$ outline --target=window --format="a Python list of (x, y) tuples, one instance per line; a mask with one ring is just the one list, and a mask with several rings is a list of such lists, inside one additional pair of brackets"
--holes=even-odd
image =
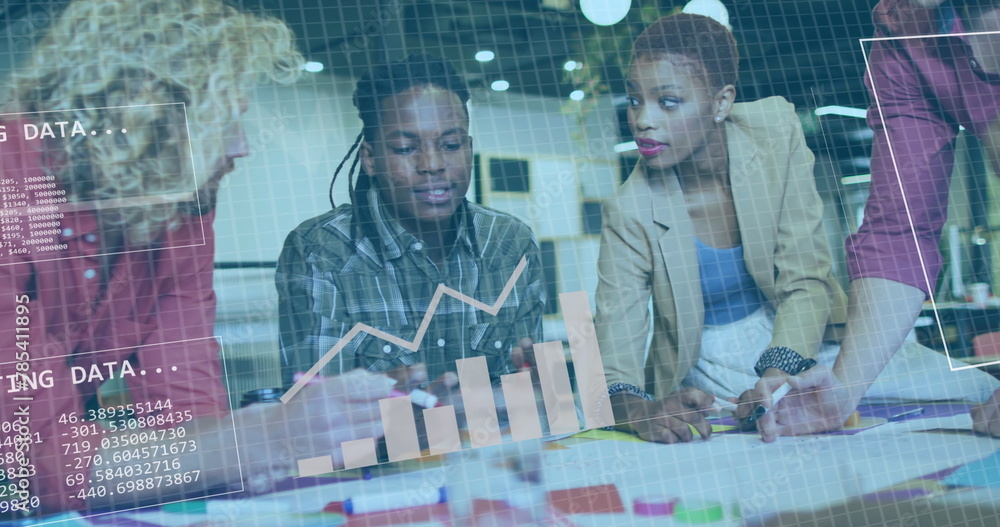
[(495, 192), (518, 192), (525, 193), (530, 192), (529, 164), (527, 160), (495, 158), (490, 158), (490, 172), (491, 190)]
[(558, 261), (556, 253), (555, 241), (547, 240), (539, 242), (542, 262), (544, 286), (546, 293), (546, 302), (543, 314), (548, 315), (559, 313), (557, 280), (558, 280), (557, 269)]
[(589, 235), (600, 235), (602, 226), (602, 201), (583, 201), (581, 213), (582, 219), (583, 233)]

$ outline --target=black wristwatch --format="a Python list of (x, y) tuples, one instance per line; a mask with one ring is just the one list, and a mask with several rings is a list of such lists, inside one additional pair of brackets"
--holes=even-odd
[(817, 363), (813, 358), (805, 358), (795, 351), (787, 347), (780, 346), (768, 348), (761, 356), (753, 369), (760, 378), (768, 368), (777, 368), (791, 375), (795, 375), (814, 367)]

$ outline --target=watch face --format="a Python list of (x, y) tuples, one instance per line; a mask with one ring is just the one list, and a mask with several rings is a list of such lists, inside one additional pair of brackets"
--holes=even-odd
[(797, 374), (805, 371), (817, 365), (817, 361), (811, 358), (807, 358), (802, 360), (798, 365), (794, 374)]
[(742, 432), (752, 432), (757, 430), (757, 422), (766, 412), (766, 408), (762, 405), (758, 405), (752, 412), (742, 419), (739, 420), (739, 427)]

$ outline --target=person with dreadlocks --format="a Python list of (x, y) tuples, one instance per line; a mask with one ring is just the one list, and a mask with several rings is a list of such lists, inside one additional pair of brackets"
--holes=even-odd
[[(492, 381), (520, 366), (532, 343), (541, 339), (541, 317), (545, 301), (539, 248), (530, 228), (512, 216), (466, 201), (473, 167), (472, 139), (469, 134), (468, 88), (448, 62), (427, 56), (414, 55), (402, 60), (373, 67), (357, 83), (354, 101), (364, 128), (335, 174), (334, 180), (354, 154), (348, 174), (351, 202), (302, 223), (287, 236), (277, 267), (276, 282), (279, 298), (280, 335), (284, 382), (291, 385), (297, 373), (307, 371), (358, 323), (417, 345), (415, 351), (364, 331), (354, 338), (323, 368), (320, 375), (336, 375), (359, 366), (373, 372), (385, 372), (403, 382), (397, 388), (420, 385), (434, 379), (432, 392), (445, 393), (456, 385), (456, 359), (485, 356)], [(451, 295), (435, 296), (442, 285), (487, 305), (495, 303), (522, 261), (527, 262), (495, 316)], [(441, 300), (430, 313), (434, 298)]]

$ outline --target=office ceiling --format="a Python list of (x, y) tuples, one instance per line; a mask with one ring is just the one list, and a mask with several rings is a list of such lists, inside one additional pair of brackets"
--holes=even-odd
[[(563, 67), (567, 60), (580, 60), (584, 40), (595, 38), (595, 26), (580, 13), (578, 0), (242, 0), (246, 8), (266, 11), (284, 19), (293, 28), (308, 59), (323, 63), (327, 72), (355, 78), (384, 56), (398, 58), (417, 51), (442, 56), (452, 61), (473, 87), (488, 89), (494, 80), (508, 80), (512, 91), (565, 99), (578, 87), (568, 82)], [(864, 58), (859, 40), (872, 36), (871, 10), (874, 0), (725, 0), (741, 56), (738, 98), (745, 101), (780, 94), (804, 110), (830, 105), (866, 108), (869, 99), (863, 83)], [(811, 148), (828, 153), (844, 175), (866, 173), (871, 136), (862, 119), (830, 115), (806, 130)], [(655, 4), (663, 14), (686, 4), (684, 0), (634, 0), (627, 19), (609, 30), (615, 35), (628, 34), (630, 22), (642, 21), (640, 7)], [(616, 66), (607, 66), (602, 75), (612, 93), (623, 93), (622, 71)], [(495, 60), (479, 63), (474, 55), (481, 50), (494, 51)]]
[[(578, 58), (582, 40), (592, 37), (594, 26), (582, 16), (575, 0), (243, 0), (245, 7), (265, 10), (286, 20), (296, 32), (309, 59), (324, 63), (333, 73), (356, 76), (367, 65), (381, 57), (381, 38), (391, 58), (422, 51), (450, 59), (474, 86), (487, 86), (496, 79), (508, 80), (512, 90), (554, 97), (567, 97), (575, 88), (564, 79), (563, 63)], [(782, 95), (803, 107), (835, 104), (865, 106), (868, 98), (861, 81), (864, 63), (858, 39), (872, 36), (870, 11), (874, 2), (857, 0), (725, 0), (742, 56), (740, 86), (741, 98), (752, 99), (770, 95)], [(609, 68), (605, 75), (612, 90), (619, 91), (623, 88), (618, 68)], [(484, 64), (475, 60), (476, 51), (492, 50), (497, 58)], [(684, 5), (683, 1), (660, 0), (659, 7), (663, 13)], [(639, 18), (639, 4), (650, 4), (648, 0), (635, 0), (628, 21)]]
[[(288, 21), (308, 58), (325, 64), (328, 73), (355, 76), (383, 55), (382, 42), (390, 59), (414, 52), (425, 52), (449, 58), (474, 86), (487, 86), (496, 79), (508, 80), (512, 90), (553, 97), (566, 97), (576, 88), (566, 81), (562, 65), (569, 59), (578, 59), (583, 39), (592, 38), (594, 27), (579, 11), (578, 0), (233, 0), (250, 10), (264, 11)], [(741, 53), (740, 98), (751, 99), (780, 94), (804, 108), (833, 104), (862, 107), (868, 102), (861, 80), (864, 64), (859, 39), (872, 35), (870, 13), (874, 0), (725, 0)], [(32, 29), (43, 25), (47, 16), (67, 2), (63, 0), (3, 0), (0, 23), (11, 24), (30, 17)], [(622, 91), (621, 73), (613, 66), (604, 72), (612, 91)], [(633, 0), (628, 21), (638, 19), (640, 5), (657, 4), (657, 0)], [(658, 7), (665, 13), (686, 3), (678, 0), (659, 0)], [(484, 63), (474, 60), (476, 51), (493, 50), (496, 60)], [(627, 22), (613, 27), (627, 32)]]
[[(234, 0), (246, 9), (266, 12), (285, 20), (292, 27), (307, 58), (325, 64), (325, 73), (356, 77), (369, 65), (387, 56), (394, 59), (417, 51), (449, 58), (473, 87), (489, 87), (494, 80), (508, 80), (512, 91), (565, 99), (576, 87), (568, 82), (562, 67), (567, 60), (579, 59), (583, 41), (594, 38), (594, 26), (580, 13), (578, 0)], [(803, 109), (835, 104), (860, 108), (867, 106), (867, 93), (862, 82), (864, 59), (859, 39), (872, 36), (870, 12), (875, 0), (725, 0), (742, 59), (738, 96), (742, 101), (780, 94)], [(5, 1), (1, 15), (7, 24), (65, 4), (65, 0)], [(828, 118), (827, 140), (866, 147), (867, 142), (850, 134), (863, 126), (861, 119)], [(685, 4), (678, 0), (634, 0), (628, 18), (610, 30), (618, 35), (628, 31), (629, 22), (640, 20), (640, 6), (655, 4), (664, 14)], [(605, 67), (603, 75), (612, 92), (622, 92), (624, 83), (618, 67)], [(475, 60), (475, 53), (482, 50), (494, 51), (495, 59), (486, 63)], [(867, 156), (867, 152), (841, 152), (834, 157)]]

